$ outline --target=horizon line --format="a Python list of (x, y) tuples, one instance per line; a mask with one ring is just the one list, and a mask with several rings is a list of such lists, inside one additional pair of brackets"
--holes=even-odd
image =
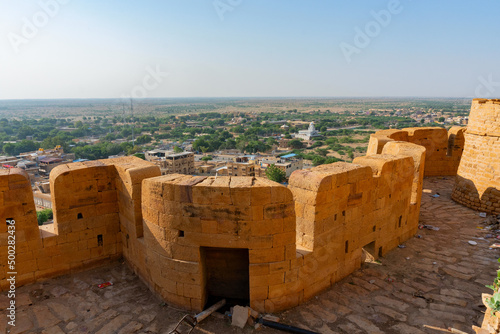
[(194, 97), (156, 97), (134, 98), (101, 97), (86, 97), (48, 98), (0, 98), (0, 101), (37, 101), (60, 100), (135, 100), (142, 101), (147, 100), (170, 99), (375, 99), (379, 98), (392, 99), (406, 99), (410, 98), (417, 99), (475, 99), (478, 97), (470, 96), (461, 97), (445, 96), (205, 96), (198, 96)]

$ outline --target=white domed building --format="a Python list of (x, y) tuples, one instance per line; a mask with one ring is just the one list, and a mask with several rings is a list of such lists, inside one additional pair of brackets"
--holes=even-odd
[(305, 140), (311, 140), (312, 138), (321, 136), (317, 130), (315, 129), (314, 122), (311, 122), (307, 130), (300, 130), (298, 134), (295, 134), (295, 138), (297, 138)]

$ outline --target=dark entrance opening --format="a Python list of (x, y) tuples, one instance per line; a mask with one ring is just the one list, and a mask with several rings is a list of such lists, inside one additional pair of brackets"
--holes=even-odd
[(225, 298), (227, 302), (227, 308), (234, 305), (249, 306), (249, 254), (248, 249), (239, 249), (221, 248), (201, 247), (201, 253), (205, 270), (207, 299), (206, 306), (210, 306)]

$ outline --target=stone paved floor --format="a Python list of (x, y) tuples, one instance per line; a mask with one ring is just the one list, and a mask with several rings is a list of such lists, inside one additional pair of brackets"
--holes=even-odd
[[(453, 183), (452, 178), (430, 178), (425, 180), (421, 223), (439, 227), (439, 231), (424, 229), (418, 231), (422, 238), (413, 238), (405, 243), (406, 248), (394, 250), (381, 259), (381, 264), (365, 264), (363, 268), (305, 304), (280, 314), (283, 322), (327, 334), (336, 333), (394, 333), (413, 334), (438, 332), (423, 328), (424, 324), (445, 328), (452, 327), (471, 333), (471, 325), (480, 323), (484, 309), (481, 305), (481, 293), (489, 290), (483, 286), (491, 283), (498, 265), (499, 250), (487, 247), (494, 239), (482, 239), (492, 231), (477, 228), (484, 220), (475, 212), (452, 202), (450, 196)], [(162, 304), (128, 268), (125, 264), (119, 263), (18, 288), (17, 302), (20, 307), (17, 314), (17, 325), (10, 333), (168, 333), (170, 328), (186, 313)], [(192, 333), (249, 333), (255, 331), (248, 326), (243, 330), (230, 326), (226, 320), (211, 316)], [(109, 280), (114, 281), (114, 286), (99, 290), (96, 285)], [(7, 299), (4, 292), (0, 297), (0, 313), (4, 313)], [(6, 317), (0, 316), (0, 333), (6, 332)], [(260, 329), (259, 333), (282, 333), (271, 329)], [(477, 241), (477, 246), (468, 245), (469, 240)], [(439, 198), (430, 197), (437, 192), (441, 194)]]

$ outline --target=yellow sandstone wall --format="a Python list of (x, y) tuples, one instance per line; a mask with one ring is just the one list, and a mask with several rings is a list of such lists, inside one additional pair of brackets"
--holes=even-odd
[(16, 232), (15, 237), (16, 264), (15, 271), (18, 272), (17, 279), (17, 284), (22, 285), (34, 281), (35, 277), (34, 273), (38, 268), (45, 269), (44, 260), (37, 260), (37, 256), (42, 246), (40, 239), (32, 190), (28, 175), (22, 169), (1, 169), (0, 174), (0, 253), (1, 258), (0, 263), (0, 290), (5, 290), (8, 286), (6, 279), (6, 273), (12, 271), (7, 269), (8, 247), (8, 229), (6, 224), (6, 220), (11, 218), (15, 219)]
[[(260, 311), (273, 312), (296, 306), (352, 272), (361, 265), (363, 248), (377, 258), (412, 236), (417, 228), (426, 148), (404, 141), (390, 141), (385, 144), (380, 153), (355, 159), (354, 164), (339, 163), (293, 172), (288, 188), (263, 178), (243, 177), (198, 177), (183, 175), (161, 176), (157, 166), (133, 157), (60, 165), (50, 174), (55, 221), (52, 230), (38, 228), (31, 189), (26, 175), (17, 170), (0, 171), (0, 212), (2, 219), (13, 218), (17, 220), (18, 282), (22, 284), (84, 268), (123, 256), (138, 275), (170, 304), (197, 311), (203, 309), (207, 300), (207, 270), (206, 249), (240, 249), (248, 252), (249, 272), (249, 295), (251, 306)], [(5, 224), (1, 231), (0, 257), (7, 258)], [(0, 263), (1, 288), (7, 288), (4, 261)]]
[(288, 188), (263, 178), (241, 177), (197, 177), (182, 175), (169, 175), (145, 180), (143, 190), (144, 240), (148, 273), (144, 277), (148, 284), (168, 302), (184, 308), (200, 311), (206, 303), (206, 268), (201, 247), (249, 249), (250, 305), (260, 311), (273, 312), (296, 306), (360, 267), (363, 247), (377, 258), (415, 234), (418, 223), (418, 199), (421, 195), (424, 148), (404, 142), (390, 143), (399, 155), (382, 154), (357, 159), (355, 164), (337, 163), (294, 172)]
[(286, 272), (290, 272), (290, 261), (295, 259), (295, 219), (292, 195), (286, 187), (263, 178), (241, 177), (197, 177), (176, 174), (144, 180), (143, 203), (145, 231), (145, 242), (150, 279), (155, 289), (166, 300), (179, 306), (196, 310), (201, 310), (205, 304), (205, 284), (200, 251), (200, 247), (236, 248), (249, 250), (250, 276), (250, 298), (255, 308), (264, 309), (264, 303), (268, 296), (268, 285), (284, 283)]
[[(138, 158), (127, 157), (115, 159), (60, 165), (50, 173), (51, 190), (53, 199), (54, 224), (38, 228), (31, 187), (28, 176), (19, 170), (0, 170), (0, 217), (3, 222), (8, 218), (14, 218), (16, 222), (16, 261), (17, 281), (20, 285), (100, 264), (105, 261), (122, 257), (122, 226), (126, 226), (135, 237), (136, 226), (142, 226), (142, 216), (133, 216), (137, 210), (140, 214), (141, 192), (141, 182), (143, 178), (160, 175), (159, 168)], [(0, 257), (7, 259), (6, 234), (6, 224), (2, 223), (0, 233)], [(0, 261), (1, 288), (5, 289), (7, 285), (5, 279), (5, 261)]]
[(489, 213), (500, 214), (500, 100), (474, 99), (472, 105), (469, 117), (469, 123), (465, 136), (465, 148), (458, 171), (454, 189), (452, 195), (454, 200), (471, 208)]
[(464, 147), (464, 133), (466, 128), (455, 126), (448, 131), (446, 129), (437, 127), (411, 128), (406, 128), (401, 130), (393, 129), (377, 131), (376, 133), (371, 135), (367, 152), (367, 155), (376, 154), (380, 154), (386, 144), (392, 141), (404, 141), (423, 146), (426, 148), (426, 162), (424, 176), (448, 176), (456, 175)]

